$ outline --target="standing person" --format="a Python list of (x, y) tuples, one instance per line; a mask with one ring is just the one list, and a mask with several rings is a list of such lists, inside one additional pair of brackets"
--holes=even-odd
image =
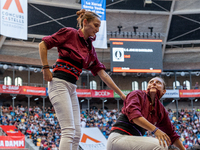
[[(76, 150), (78, 149), (81, 132), (80, 123), (80, 113), (79, 102), (77, 97), (76, 88), (76, 82), (81, 73), (83, 68), (91, 71), (94, 76), (97, 75), (112, 89), (117, 92), (124, 101), (125, 96), (122, 92), (116, 85), (111, 78), (105, 71), (105, 66), (98, 60), (97, 55), (93, 46), (91, 42), (95, 40), (96, 34), (99, 30), (100, 24), (101, 24), (100, 19), (98, 15), (92, 12), (82, 9), (76, 13), (78, 16), (77, 20), (80, 28), (79, 30), (72, 28), (63, 28), (54, 34), (50, 36), (44, 37), (39, 45), (39, 51), (41, 60), (43, 67), (43, 76), (45, 80), (50, 82), (49, 85), (49, 97), (52, 104), (54, 108), (61, 127), (62, 133), (59, 150)], [(53, 67), (53, 74), (50, 72), (47, 57), (47, 51), (53, 47), (57, 47), (59, 57)]]
[(193, 89), (199, 89), (199, 85), (197, 81), (195, 84), (195, 88)]
[[(159, 77), (156, 77), (151, 79), (148, 83), (147, 92), (142, 91), (138, 90), (130, 92), (124, 101), (124, 105), (122, 109), (122, 113), (119, 117), (116, 122), (111, 129), (111, 133), (108, 139), (107, 144), (107, 150), (149, 150), (161, 150), (165, 149), (167, 150), (169, 145), (172, 144), (177, 147), (181, 150), (185, 150), (183, 145), (179, 139), (180, 136), (176, 133), (172, 124), (168, 116), (168, 112), (164, 107), (159, 100), (166, 92), (165, 87), (165, 83), (163, 79)], [(149, 131), (156, 136), (156, 138), (152, 137), (143, 137), (145, 131)]]

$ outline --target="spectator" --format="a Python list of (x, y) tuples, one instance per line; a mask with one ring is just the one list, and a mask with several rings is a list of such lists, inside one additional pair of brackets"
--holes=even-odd
[(193, 89), (199, 89), (199, 85), (197, 81), (195, 84), (195, 88)]
[[(38, 118), (34, 118), (32, 114), (28, 119), (26, 112), (21, 113), (23, 114), (15, 114), (10, 119), (7, 114), (2, 114), (1, 118), (0, 116), (0, 121), (1, 125), (13, 125), (15, 124), (19, 130), (23, 132), (22, 127), (25, 131), (24, 130), (24, 134), (32, 139), (36, 134), (37, 139), (37, 143), (38, 147), (40, 145), (43, 150), (43, 145), (46, 141), (48, 145), (48, 148), (52, 147), (53, 148), (55, 143), (57, 149), (58, 149), (60, 142), (60, 135), (61, 137), (60, 127), (56, 117), (55, 114), (51, 115), (54, 119), (54, 123), (53, 125), (49, 122), (50, 116), (49, 114), (47, 119), (46, 116), (43, 120), (42, 116), (40, 116)], [(193, 147), (197, 149), (198, 143), (200, 143), (200, 107), (196, 108), (196, 110), (190, 111), (186, 108), (182, 108), (179, 112), (179, 117), (177, 121), (176, 116), (176, 112), (170, 109), (167, 110), (172, 118), (171, 120), (172, 121), (175, 128), (175, 131), (180, 135), (181, 139), (181, 141), (186, 145), (184, 146), (189, 148)], [(111, 118), (114, 114), (116, 117), (122, 112), (113, 112), (112, 110), (108, 111), (104, 114), (107, 114), (100, 119), (97, 119), (97, 116), (98, 112), (95, 110), (91, 110), (89, 114), (85, 110), (81, 110), (83, 111), (80, 111), (81, 117), (85, 120), (86, 126), (84, 127), (98, 127), (102, 132), (103, 133), (104, 131), (104, 136), (107, 138), (110, 133), (110, 130), (113, 125), (116, 121), (117, 120)], [(33, 125), (36, 130), (37, 127), (37, 130), (35, 134), (31, 132), (30, 128), (32, 127)], [(146, 132), (145, 136), (152, 136), (152, 134)], [(14, 111), (19, 109), (20, 108), (12, 106)], [(99, 109), (99, 114), (103, 113), (101, 109)], [(41, 114), (43, 115), (47, 112), (46, 110), (48, 109), (45, 109), (44, 113)], [(35, 112), (37, 111), (33, 110), (33, 114), (37, 113)], [(189, 142), (185, 140), (188, 138)], [(19, 121), (17, 123), (17, 117)], [(51, 136), (53, 138), (48, 138)], [(191, 115), (194, 113), (194, 116)], [(103, 123), (104, 121), (104, 125), (103, 127)], [(52, 112), (49, 113), (52, 114)]]
[(187, 90), (187, 88), (185, 83), (183, 83), (183, 90)]
[(20, 112), (24, 112), (25, 110), (25, 108), (21, 105), (20, 109), (19, 107)]
[(11, 104), (9, 107), (9, 112), (13, 111), (13, 108)]
[(86, 123), (85, 120), (82, 119), (81, 122), (81, 127), (84, 128), (86, 127)]
[(18, 127), (20, 131), (24, 134), (26, 129), (26, 125), (22, 122), (21, 122)]
[(32, 138), (33, 140), (34, 145), (35, 144), (36, 147), (37, 143), (37, 135), (35, 134)]
[(198, 138), (196, 142), (195, 142), (193, 147), (196, 149), (200, 149), (200, 138)]

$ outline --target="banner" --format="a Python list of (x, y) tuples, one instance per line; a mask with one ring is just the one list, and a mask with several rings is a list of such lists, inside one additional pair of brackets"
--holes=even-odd
[(35, 95), (42, 96), (46, 96), (46, 88), (44, 87), (37, 87), (25, 86), (20, 87), (22, 88), (21, 93), (21, 94), (26, 95)]
[(0, 128), (9, 136), (24, 136), (15, 126), (7, 125), (1, 125)]
[(48, 88), (46, 88), (46, 96), (49, 96), (48, 92)]
[(166, 90), (166, 92), (163, 96), (162, 98), (179, 98), (179, 90)]
[(15, 126), (5, 125), (1, 125), (0, 128), (9, 136), (0, 136), (0, 149), (10, 149), (21, 148), (25, 148), (25, 137)]
[(20, 86), (8, 85), (2, 85), (1, 83), (0, 88), (0, 93), (4, 93), (15, 94), (20, 94), (20, 88), (21, 90)]
[[(126, 95), (127, 95), (133, 90), (120, 90)], [(114, 94), (114, 98), (120, 98), (120, 97), (115, 91)]]
[(106, 150), (107, 141), (103, 134), (102, 133), (99, 129), (100, 128), (95, 127), (92, 127), (88, 128), (81, 128), (81, 138), (79, 144), (83, 150)]
[(0, 136), (0, 149), (10, 149), (21, 148), (25, 148), (25, 136)]
[(93, 43), (94, 47), (97, 48), (107, 49), (107, 34), (106, 17), (106, 0), (81, 0), (82, 8), (83, 9), (94, 12), (98, 15), (100, 16), (101, 24), (100, 29), (99, 27), (99, 31), (96, 35), (96, 39)]
[(4, 85), (0, 84), (0, 93), (16, 94), (31, 95), (46, 96), (46, 88), (44, 87), (40, 87), (24, 86), (20, 86), (8, 85)]
[(91, 97), (92, 96), (91, 91), (90, 89), (76, 89), (77, 95), (79, 97)]
[(180, 97), (186, 97), (184, 98), (193, 97), (200, 97), (200, 90), (179, 90), (179, 93)]
[(114, 96), (114, 92), (111, 90), (91, 90), (92, 92), (92, 97), (99, 97), (99, 98), (103, 97), (107, 98), (105, 97), (110, 98), (108, 97), (113, 98)]
[(1, 0), (0, 9), (1, 16), (0, 21), (0, 34), (1, 34), (8, 37), (14, 38), (23, 39), (27, 40), (27, 0)]

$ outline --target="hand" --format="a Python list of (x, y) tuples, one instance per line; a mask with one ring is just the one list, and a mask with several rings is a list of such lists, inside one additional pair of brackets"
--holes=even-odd
[(160, 146), (162, 141), (163, 143), (164, 148), (166, 146), (165, 142), (165, 140), (168, 146), (171, 145), (171, 141), (168, 135), (160, 130), (159, 128), (155, 133), (154, 133), (157, 138), (158, 138), (160, 144)]
[(43, 74), (43, 77), (45, 81), (52, 81), (53, 76), (51, 71), (49, 70), (51, 69), (44, 69), (42, 70)]
[(120, 96), (122, 100), (125, 100), (126, 99), (126, 95), (124, 93)]

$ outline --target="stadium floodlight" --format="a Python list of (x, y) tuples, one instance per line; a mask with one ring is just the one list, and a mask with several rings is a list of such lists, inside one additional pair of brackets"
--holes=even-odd
[(21, 71), (25, 68), (23, 66), (19, 66), (18, 70)]
[(149, 28), (151, 35), (153, 32), (153, 27), (148, 27), (148, 30)]
[(38, 71), (38, 69), (36, 68), (34, 68), (34, 72), (37, 73)]
[(126, 76), (126, 72), (122, 72), (122, 76)]
[(6, 64), (4, 64), (3, 66), (3, 70), (4, 68), (5, 70), (8, 69), (8, 65)]
[(124, 28), (120, 25), (118, 26), (117, 26), (119, 34), (121, 33), (121, 28)]
[(185, 72), (181, 72), (181, 76), (185, 76)]
[(170, 76), (170, 72), (167, 72), (166, 75), (167, 76), (169, 77)]
[(134, 32), (136, 34), (138, 27), (137, 26), (133, 26)]
[(38, 98), (33, 99), (36, 101), (40, 99)]
[(151, 73), (152, 76), (155, 76), (157, 74), (155, 73)]
[(137, 76), (141, 76), (141, 73), (137, 73)]
[(150, 7), (152, 3), (152, 0), (144, 0), (144, 7)]

